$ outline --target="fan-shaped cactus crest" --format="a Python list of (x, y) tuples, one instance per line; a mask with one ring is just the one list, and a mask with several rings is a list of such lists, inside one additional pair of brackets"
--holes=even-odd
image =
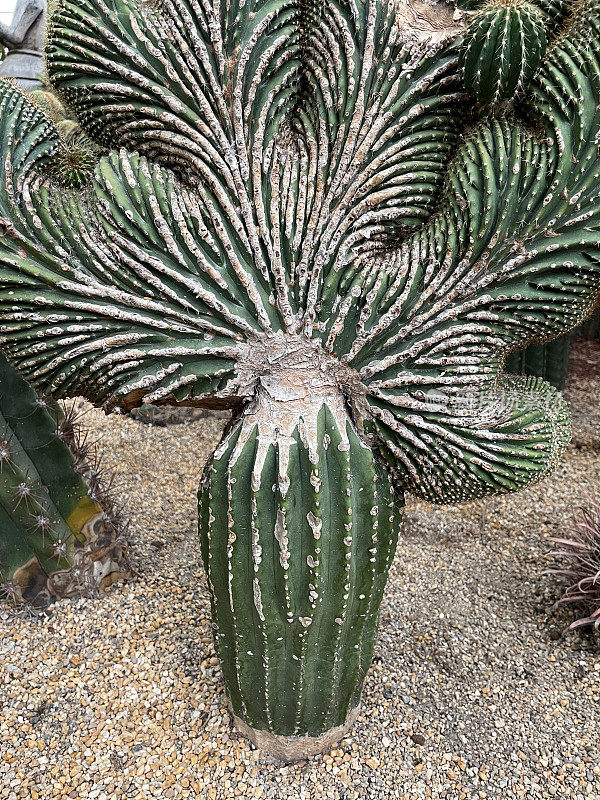
[[(104, 153), (83, 188), (58, 186), (53, 165), (62, 148), (52, 123), (13, 87), (2, 85), (0, 105), (0, 336), (7, 353), (28, 380), (58, 397), (81, 394), (111, 410), (152, 402), (235, 408), (234, 421), (205, 471), (200, 493), (200, 541), (213, 604), (216, 643), (237, 725), (257, 741), (288, 758), (335, 742), (355, 715), (373, 647), (378, 610), (395, 544), (404, 491), (435, 502), (453, 502), (519, 489), (549, 473), (568, 440), (568, 413), (558, 393), (538, 379), (502, 376), (508, 353), (571, 328), (595, 305), (600, 285), (599, 4), (503, 3), (509, 40), (500, 45), (484, 42), (452, 3), (393, 0), (160, 0), (60, 0), (51, 22), (47, 56), (51, 81)], [(484, 61), (487, 95), (494, 80), (520, 97), (480, 120), (463, 79), (463, 64), (472, 70), (474, 47)], [(534, 47), (538, 61), (494, 78), (489, 60), (498, 48), (520, 60)]]

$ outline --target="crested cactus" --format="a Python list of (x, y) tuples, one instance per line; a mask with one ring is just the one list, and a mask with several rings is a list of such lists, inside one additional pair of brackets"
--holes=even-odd
[[(234, 409), (232, 424), (205, 470), (198, 497), (201, 546), (213, 607), (216, 645), (237, 726), (256, 742), (288, 759), (331, 745), (354, 719), (373, 647), (379, 606), (396, 540), (404, 492), (446, 504), (519, 489), (552, 471), (569, 438), (569, 414), (558, 392), (538, 378), (505, 376), (506, 357), (530, 343), (548, 341), (573, 327), (594, 308), (600, 287), (600, 13), (599, 4), (543, 4), (546, 56), (538, 45), (535, 70), (520, 62), (501, 92), (519, 91), (519, 101), (483, 108), (471, 100), (462, 73), (469, 33), (450, 4), (412, 0), (265, 0), (227, 1), (59, 0), (51, 21), (47, 53), (49, 75), (91, 138), (108, 151), (82, 188), (57, 191), (53, 166), (61, 145), (51, 121), (10, 85), (0, 90), (0, 339), (13, 362), (33, 384), (59, 397), (82, 394), (109, 411), (153, 403)], [(523, 61), (530, 43), (527, 31), (518, 48), (511, 38), (508, 51)]]
[(118, 519), (87, 461), (86, 446), (79, 441), (71, 418), (64, 415), (58, 405), (40, 399), (4, 358), (0, 356), (0, 591), (11, 601), (43, 605), (56, 597), (81, 595), (110, 584), (115, 578), (128, 572), (119, 538)]

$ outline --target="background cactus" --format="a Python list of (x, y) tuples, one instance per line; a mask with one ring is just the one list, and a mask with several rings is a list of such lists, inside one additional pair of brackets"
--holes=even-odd
[(571, 346), (571, 334), (567, 333), (554, 340), (543, 344), (530, 346), (521, 351), (513, 353), (507, 358), (505, 368), (507, 372), (540, 377), (547, 381), (557, 388), (564, 388), (567, 379)]
[(563, 0), (477, 0), (458, 0), (457, 9), (465, 11), (467, 27), (460, 52), (460, 64), (467, 89), (484, 106), (511, 99), (526, 86), (540, 67), (547, 48), (548, 40), (559, 33), (572, 4)]
[(79, 440), (71, 417), (66, 417), (57, 404), (41, 400), (4, 358), (0, 357), (0, 584), (4, 595), (14, 602), (26, 601), (40, 606), (57, 597), (86, 594), (110, 584), (114, 579), (128, 573), (120, 537), (118, 517), (87, 458), (89, 448)]
[(77, 189), (82, 187), (90, 177), (100, 154), (100, 150), (82, 129), (73, 113), (67, 109), (56, 94), (49, 88), (32, 91), (28, 93), (29, 98), (47, 114), (51, 121), (55, 123), (61, 142), (61, 147), (57, 152), (50, 167), (54, 178), (58, 184), (67, 188)]
[(466, 85), (480, 103), (487, 104), (510, 98), (524, 87), (541, 65), (547, 43), (543, 14), (536, 5), (526, 0), (492, 0), (480, 4), (476, 11), (471, 11), (460, 60)]
[(600, 163), (599, 159), (600, 23), (598, 2), (579, 5), (564, 31), (556, 21), (545, 59), (520, 98), (479, 120), (461, 77), (464, 26), (445, 2), (250, 0), (243, 4), (182, 0), (140, 5), (133, 0), (61, 0), (51, 22), (47, 53), (50, 76), (93, 140), (109, 149), (82, 190), (57, 191), (52, 168), (61, 145), (52, 122), (9, 85), (0, 91), (0, 287), (1, 339), (12, 360), (34, 384), (62, 397), (80, 393), (109, 410), (155, 403), (234, 409), (234, 420), (205, 472), (200, 491), (200, 536), (216, 627), (215, 639), (238, 727), (270, 750), (290, 759), (333, 744), (356, 714), (405, 491), (434, 502), (456, 502), (519, 489), (549, 473), (569, 439), (569, 414), (558, 392), (538, 378), (503, 375), (507, 355), (572, 329), (595, 305), (600, 287)]

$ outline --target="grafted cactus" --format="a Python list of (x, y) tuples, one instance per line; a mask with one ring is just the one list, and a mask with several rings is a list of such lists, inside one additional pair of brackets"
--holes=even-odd
[(82, 394), (108, 410), (158, 402), (235, 409), (232, 423), (204, 473), (200, 493), (200, 537), (213, 607), (216, 644), (237, 725), (255, 741), (288, 759), (331, 745), (354, 719), (373, 647), (378, 610), (394, 548), (405, 491), (434, 502), (457, 502), (521, 488), (552, 470), (569, 438), (569, 413), (557, 392), (539, 379), (502, 377), (506, 356), (532, 342), (549, 340), (577, 324), (595, 305), (600, 285), (599, 4), (583, 5), (563, 32), (547, 22), (547, 55), (521, 99), (479, 122), (462, 80), (463, 27), (452, 5), (394, 0), (226, 0), (167, 0), (143, 5), (131, 0), (60, 0), (51, 25), (47, 54), (50, 76), (90, 136), (109, 151), (81, 191), (56, 191), (52, 165), (60, 144), (50, 121), (13, 88), (4, 85), (0, 103), (1, 339), (14, 362), (33, 383), (60, 396)]

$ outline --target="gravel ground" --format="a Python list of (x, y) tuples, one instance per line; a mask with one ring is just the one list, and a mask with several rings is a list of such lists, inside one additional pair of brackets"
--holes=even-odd
[(20, 615), (0, 610), (0, 799), (5, 800), (146, 800), (150, 798), (281, 798), (287, 800), (378, 798), (461, 800), (468, 798), (600, 799), (600, 771), (598, 752), (600, 665), (598, 638), (586, 633), (562, 635), (571, 611), (551, 612), (560, 588), (541, 572), (548, 566), (549, 536), (562, 534), (584, 492), (600, 494), (600, 451), (598, 348), (580, 350), (567, 393), (575, 412), (575, 438), (556, 474), (542, 485), (513, 496), (446, 510), (410, 502), (382, 610), (381, 634), (366, 685), (361, 716), (348, 737), (333, 752), (293, 765), (276, 765), (232, 731), (210, 632), (209, 607), (196, 538), (195, 493), (204, 461), (220, 437), (225, 415), (214, 414), (169, 427), (152, 427), (128, 418), (107, 418), (88, 408), (86, 415), (117, 475), (117, 496), (131, 516), (132, 559), (137, 577), (98, 600), (57, 602), (46, 616)]

